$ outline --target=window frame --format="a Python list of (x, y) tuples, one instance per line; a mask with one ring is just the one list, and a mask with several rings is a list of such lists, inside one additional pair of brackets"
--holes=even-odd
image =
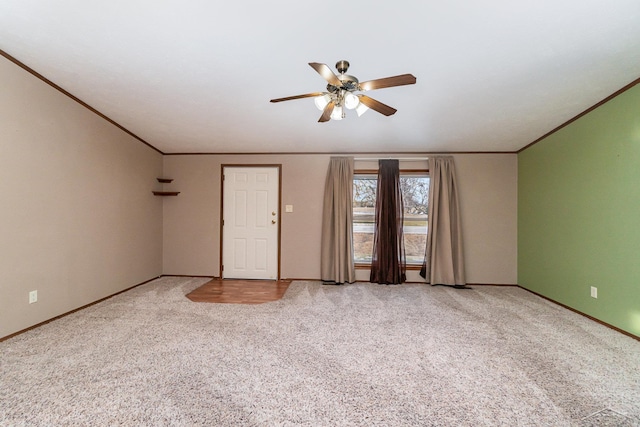
[[(400, 176), (415, 176), (428, 177), (430, 182), (430, 176), (429, 169), (400, 169)], [(376, 180), (379, 173), (378, 169), (354, 169), (353, 180), (355, 181), (357, 177), (364, 176), (375, 176)], [(354, 256), (355, 269), (371, 269), (371, 262), (364, 261), (355, 261), (355, 253)], [(406, 262), (406, 270), (420, 270), (423, 264), (412, 263)], [(352, 230), (353, 228), (353, 219), (352, 221)], [(352, 208), (353, 210), (353, 203)]]

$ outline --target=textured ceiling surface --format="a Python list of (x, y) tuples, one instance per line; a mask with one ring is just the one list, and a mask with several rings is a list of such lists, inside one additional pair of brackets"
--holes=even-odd
[[(0, 49), (165, 153), (207, 152), (212, 153), (312, 152), (335, 153), (497, 151), (516, 151), (640, 77), (640, 0), (543, 0), (522, 3), (504, 0), (400, 1), (383, 2), (327, 0), (316, 4), (294, 0), (176, 1), (115, 0), (96, 2), (81, 0), (4, 0), (0, 2)], [(399, 110), (388, 118), (372, 110), (359, 117), (351, 110), (344, 120), (317, 123), (321, 113), (310, 98), (270, 104), (269, 99), (325, 90), (326, 82), (307, 63), (322, 62), (332, 67), (342, 58), (352, 63), (348, 72), (362, 81), (412, 72), (417, 84), (366, 92), (372, 97)]]

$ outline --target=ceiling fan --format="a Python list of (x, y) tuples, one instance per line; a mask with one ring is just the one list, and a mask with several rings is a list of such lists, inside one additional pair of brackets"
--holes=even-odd
[(416, 77), (410, 74), (405, 74), (372, 80), (360, 83), (356, 77), (346, 74), (350, 64), (345, 60), (341, 60), (336, 63), (337, 75), (325, 64), (313, 62), (308, 64), (328, 82), (326, 92), (316, 92), (269, 100), (273, 103), (291, 100), (314, 97), (317, 108), (323, 111), (318, 122), (326, 122), (331, 119), (340, 120), (345, 117), (345, 109), (355, 109), (359, 116), (370, 108), (386, 116), (393, 115), (397, 110), (363, 94), (355, 94), (354, 92), (371, 90), (411, 84), (416, 84)]

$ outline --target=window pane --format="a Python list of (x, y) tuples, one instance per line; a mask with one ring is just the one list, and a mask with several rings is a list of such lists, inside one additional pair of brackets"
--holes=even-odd
[[(407, 264), (422, 264), (426, 243), (429, 177), (425, 175), (401, 175), (401, 187), (403, 194), (403, 200), (405, 208), (405, 217), (403, 230)], [(354, 241), (354, 257), (356, 263), (370, 263), (372, 258), (375, 212), (375, 203), (377, 180), (377, 175), (355, 175), (354, 181), (353, 223)]]
[(421, 264), (424, 259), (426, 243), (428, 204), (429, 176), (400, 176), (400, 182), (403, 195), (404, 211), (404, 216), (403, 231), (405, 247), (406, 260), (407, 264)]
[(355, 263), (370, 263), (372, 259), (374, 226), (375, 216), (375, 204), (377, 181), (377, 176), (360, 175), (354, 178), (353, 207), (354, 256)]

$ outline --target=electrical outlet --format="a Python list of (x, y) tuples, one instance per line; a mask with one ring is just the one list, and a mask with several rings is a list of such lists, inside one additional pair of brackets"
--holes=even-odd
[(29, 304), (36, 303), (38, 299), (37, 292), (37, 290), (35, 290), (29, 292)]
[(597, 287), (591, 286), (591, 296), (592, 298), (596, 298), (596, 299), (598, 298), (597, 293)]

